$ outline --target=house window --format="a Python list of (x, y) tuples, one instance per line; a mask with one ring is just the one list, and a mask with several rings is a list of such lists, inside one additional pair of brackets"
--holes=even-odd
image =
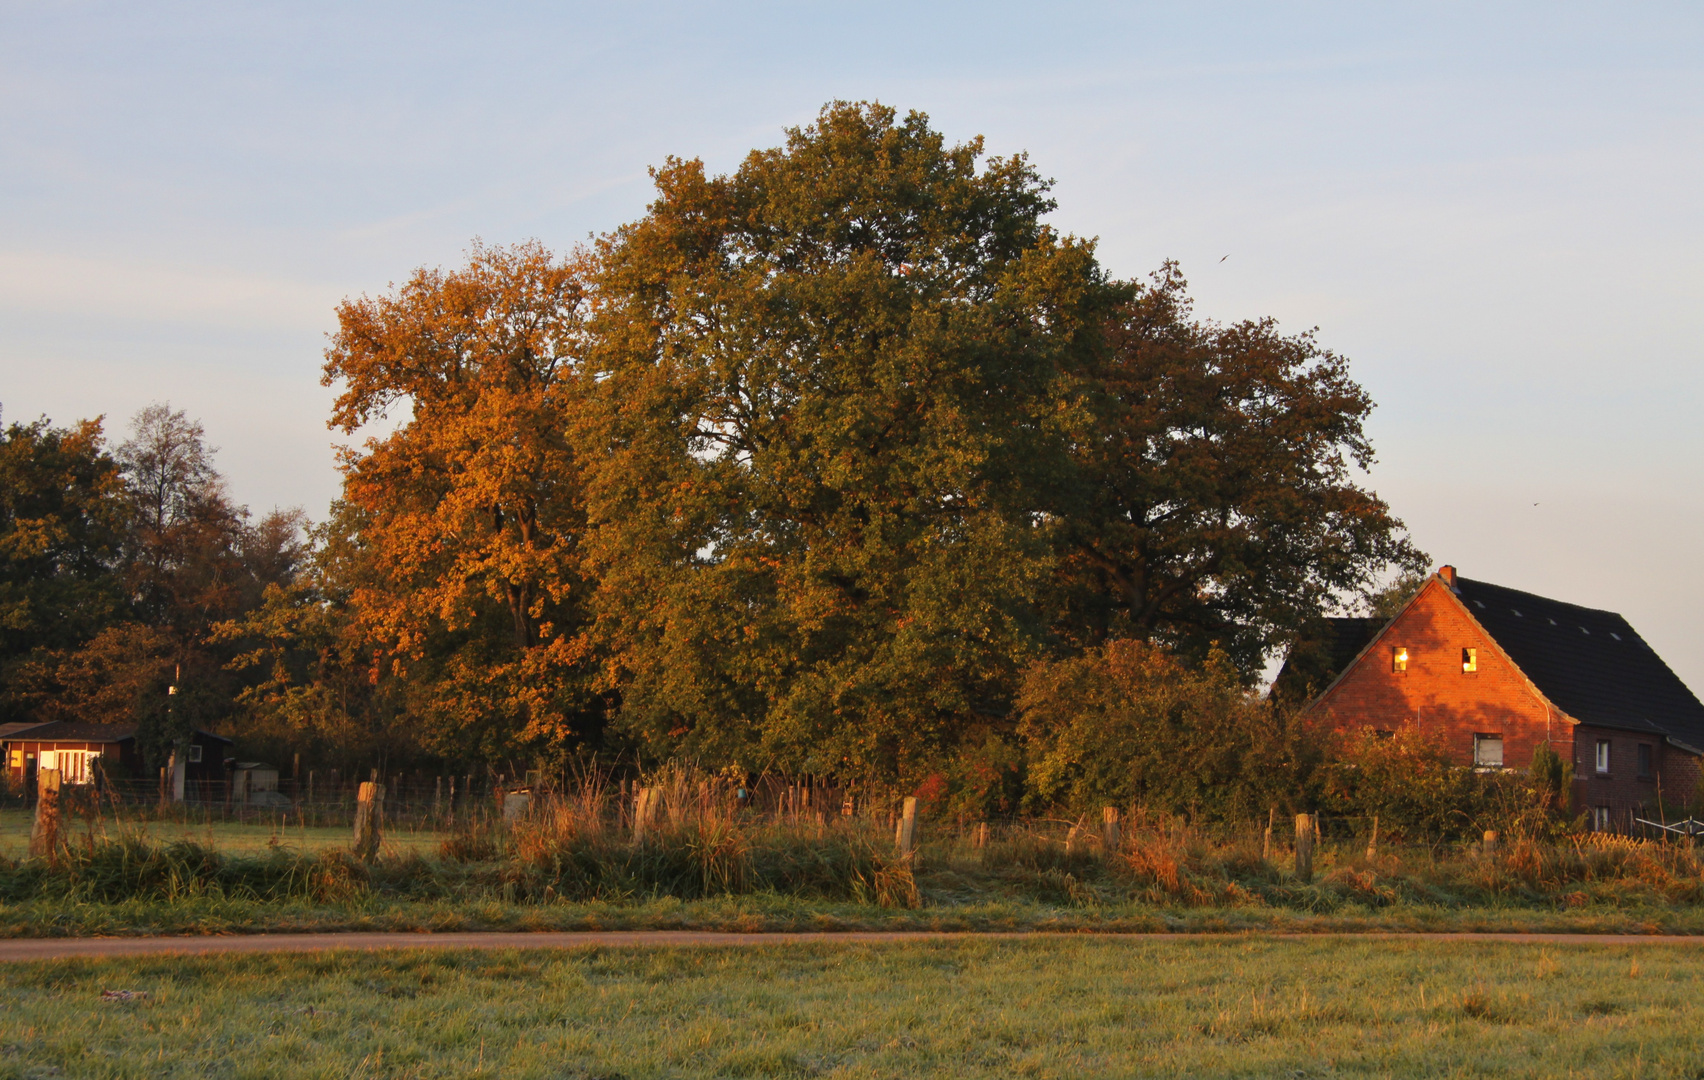
[(1474, 739), (1474, 762), (1476, 766), (1498, 768), (1503, 767), (1503, 740), (1500, 734), (1475, 734)]
[(203, 759), (203, 748), (201, 745), (192, 743), (188, 749), (188, 763), (201, 763)]
[(1610, 740), (1596, 740), (1595, 749), (1595, 772), (1600, 775), (1608, 774), (1610, 770)]
[(1592, 827), (1595, 832), (1607, 832), (1610, 828), (1610, 808), (1606, 806), (1593, 807), (1592, 814)]
[(20, 750), (14, 750), (10, 752), (10, 766), (13, 768), (22, 768), (24, 764), (24, 753)]
[(1409, 648), (1399, 646), (1392, 649), (1392, 671), (1398, 673), (1403, 673), (1407, 671), (1410, 657)]
[(1465, 673), (1472, 673), (1477, 671), (1477, 652), (1476, 648), (1463, 647), (1462, 652), (1462, 671)]
[(1639, 744), (1636, 749), (1637, 761), (1637, 776), (1642, 779), (1648, 779), (1652, 777), (1653, 757), (1653, 747), (1649, 744)]

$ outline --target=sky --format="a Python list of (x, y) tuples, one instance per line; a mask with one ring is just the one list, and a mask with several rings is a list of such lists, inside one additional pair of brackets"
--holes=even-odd
[(567, 248), (643, 214), (653, 167), (674, 154), (725, 172), (837, 98), (921, 110), (954, 142), (983, 135), (992, 154), (1024, 152), (1055, 185), (1057, 227), (1096, 240), (1103, 264), (1125, 278), (1180, 260), (1201, 315), (1224, 321), (1269, 316), (1345, 355), (1379, 407), (1368, 425), (1379, 459), (1368, 478), (1432, 558), (1474, 578), (1624, 613), (1696, 692), (1704, 686), (1704, 56), (1704, 4), (1358, 4), (775, 4), (91, 3), (0, 0), (0, 404), (6, 421), (104, 416), (115, 439), (138, 408), (164, 400), (202, 420), (237, 499), (257, 511), (298, 504), (319, 518), (338, 490), (321, 357), (340, 299), (381, 292), (420, 265), (456, 265), (474, 238)]

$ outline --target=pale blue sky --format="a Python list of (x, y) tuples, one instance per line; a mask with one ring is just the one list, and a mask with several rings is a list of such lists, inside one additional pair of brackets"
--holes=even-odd
[(953, 139), (983, 134), (996, 154), (1025, 150), (1056, 184), (1061, 228), (1099, 238), (1102, 259), (1118, 275), (1143, 275), (1168, 256), (1181, 259), (1203, 314), (1226, 320), (1268, 314), (1348, 355), (1380, 406), (1371, 427), (1381, 458), (1371, 478), (1430, 553), (1473, 577), (1624, 612), (1695, 689), (1704, 690), (1704, 125), (1704, 6), (1689, 4), (1325, 5), (746, 4), (647, 6), (359, 4), (51, 4), (0, 0), (0, 399), (8, 419), (108, 414), (116, 431), (139, 406), (164, 398), (202, 418), (238, 497), (257, 509), (297, 503), (319, 516), (336, 490), (319, 356), (341, 297), (381, 289), (420, 264), (455, 263), (471, 238), (567, 245), (640, 215), (649, 193), (645, 169), (673, 153), (725, 170), (838, 97), (924, 110)]

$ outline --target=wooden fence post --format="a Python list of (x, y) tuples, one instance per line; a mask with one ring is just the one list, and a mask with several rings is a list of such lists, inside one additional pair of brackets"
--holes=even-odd
[(902, 815), (896, 831), (896, 851), (901, 858), (910, 859), (915, 851), (917, 814), (917, 799), (913, 797), (905, 797)]
[(1376, 859), (1379, 827), (1379, 820), (1376, 814), (1372, 817), (1372, 823), (1371, 830), (1366, 851), (1366, 858), (1370, 861)]
[(1488, 859), (1495, 859), (1498, 848), (1498, 833), (1493, 830), (1486, 830), (1483, 836), (1483, 854)]
[(1115, 854), (1121, 849), (1121, 829), (1118, 808), (1111, 806), (1103, 807), (1103, 839), (1108, 856)]
[(37, 797), (34, 820), (29, 845), (29, 855), (37, 857), (56, 858), (59, 842), (61, 819), (60, 790), (61, 772), (57, 769), (44, 769), (37, 772)]
[(634, 842), (643, 842), (652, 794), (652, 789), (648, 787), (638, 787), (634, 796), (633, 836)]
[(973, 846), (976, 850), (984, 850), (988, 844), (990, 828), (988, 822), (979, 822), (974, 833)]
[(361, 782), (358, 790), (354, 830), (353, 850), (356, 856), (364, 861), (371, 862), (378, 856), (381, 843), (382, 804), (384, 796), (384, 786), (374, 781)]
[(1269, 862), (1272, 855), (1272, 843), (1275, 818), (1275, 808), (1269, 808), (1269, 815), (1268, 822), (1264, 830), (1262, 860)]
[(1303, 883), (1310, 883), (1312, 876), (1312, 862), (1315, 837), (1315, 828), (1313, 815), (1303, 813), (1295, 816), (1295, 876)]

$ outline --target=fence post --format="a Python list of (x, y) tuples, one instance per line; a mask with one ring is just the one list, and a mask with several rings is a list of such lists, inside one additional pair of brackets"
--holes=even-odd
[(358, 858), (369, 862), (376, 858), (381, 844), (381, 812), (384, 793), (383, 785), (373, 781), (365, 781), (359, 785), (354, 826), (354, 853)]
[(637, 843), (643, 841), (648, 816), (652, 789), (648, 787), (638, 787), (634, 797), (633, 838)]
[(1121, 829), (1118, 808), (1111, 806), (1103, 807), (1103, 839), (1108, 855), (1116, 854), (1121, 849)]
[(1376, 858), (1379, 827), (1379, 820), (1377, 815), (1373, 815), (1371, 831), (1366, 852), (1366, 857), (1370, 862)]
[(44, 769), (37, 772), (37, 800), (29, 847), (29, 855), (39, 857), (55, 858), (59, 843), (61, 816), (60, 796), (61, 774), (59, 769)]
[(903, 810), (896, 834), (896, 852), (902, 859), (911, 859), (915, 849), (917, 814), (917, 799), (913, 797), (905, 797)]
[(1267, 862), (1271, 861), (1273, 832), (1275, 820), (1275, 808), (1269, 808), (1269, 815), (1268, 822), (1264, 830), (1262, 859)]
[(1315, 827), (1313, 815), (1303, 813), (1295, 816), (1295, 876), (1303, 883), (1311, 882)]
[(978, 850), (985, 849), (988, 843), (990, 828), (988, 822), (979, 822), (974, 834), (973, 847)]
[(1483, 836), (1483, 854), (1488, 860), (1496, 857), (1498, 846), (1498, 833), (1493, 830), (1486, 830)]

